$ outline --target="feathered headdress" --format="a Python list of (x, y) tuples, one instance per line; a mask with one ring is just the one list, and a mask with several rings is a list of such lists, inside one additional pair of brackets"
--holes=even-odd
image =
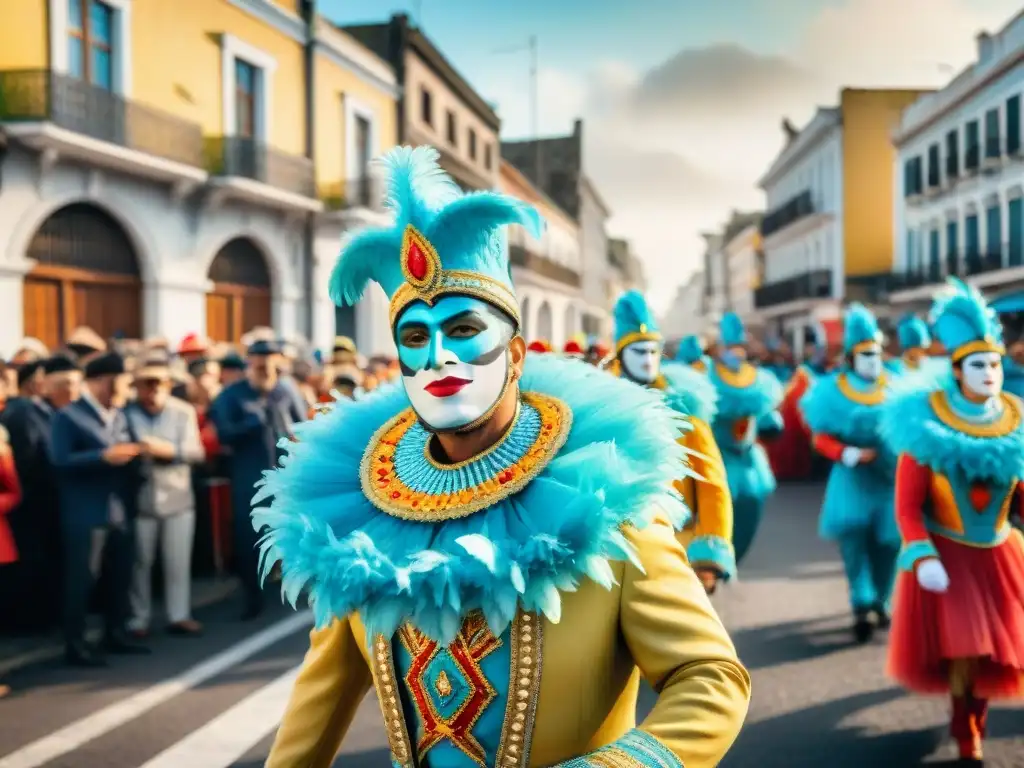
[(897, 328), (897, 334), (901, 349), (905, 351), (916, 349), (928, 349), (931, 345), (931, 335), (926, 322), (915, 315), (910, 314), (903, 317), (900, 321)]
[(544, 223), (535, 208), (514, 198), (490, 191), (463, 193), (438, 164), (439, 154), (433, 147), (397, 147), (380, 159), (388, 175), (385, 206), (394, 218), (392, 226), (363, 228), (343, 244), (340, 257), (330, 277), (330, 296), (338, 304), (353, 304), (360, 299), (369, 281), (378, 282), (390, 299), (390, 319), (392, 326), (403, 309), (416, 300), (430, 304), (446, 294), (472, 295), (499, 307), (521, 325), (520, 313), (512, 282), (503, 225), (520, 224), (534, 237), (541, 237)]
[(660, 333), (656, 319), (643, 295), (634, 289), (622, 294), (616, 303), (613, 311), (615, 330), (616, 351), (617, 353), (630, 344), (642, 341), (661, 341), (662, 337)]
[(881, 344), (883, 337), (874, 314), (860, 303), (853, 303), (847, 307), (844, 319), (844, 349), (847, 354), (853, 354), (860, 351), (869, 346)]
[(721, 346), (725, 348), (744, 345), (746, 342), (746, 334), (744, 325), (741, 318), (735, 312), (728, 312), (722, 318), (720, 324), (720, 337), (719, 339)]
[(689, 335), (680, 340), (675, 357), (676, 361), (691, 365), (701, 359), (704, 353), (703, 345), (699, 337), (695, 335)]
[(990, 308), (982, 295), (973, 287), (968, 285), (958, 278), (949, 277), (947, 288), (935, 296), (930, 314), (932, 325), (940, 342), (947, 351), (953, 363), (959, 362), (968, 355), (981, 352), (991, 352), (1005, 354), (1001, 324), (995, 311)]

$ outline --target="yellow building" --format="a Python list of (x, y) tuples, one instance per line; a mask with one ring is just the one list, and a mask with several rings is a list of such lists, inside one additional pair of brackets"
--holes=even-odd
[(871, 299), (869, 287), (873, 279), (891, 271), (894, 261), (892, 210), (896, 156), (891, 138), (904, 108), (924, 93), (920, 90), (843, 88), (837, 107), (820, 108), (805, 128), (797, 130), (788, 120), (783, 121), (784, 145), (759, 183), (766, 196), (766, 213), (760, 229), (763, 240), (763, 280), (755, 292), (755, 310), (772, 335), (784, 336), (801, 350), (815, 328), (838, 320), (844, 301)]
[(335, 335), (334, 308), (325, 293), (327, 263), (314, 255), (344, 229), (378, 215), (379, 185), (372, 180), (368, 160), (396, 143), (396, 81), (392, 68), (352, 38), (320, 18), (309, 19), (311, 3), (295, 0), (0, 0), (0, 127), (7, 138), (0, 203), (0, 251), (9, 264), (0, 277), (0, 296), (22, 308), (0, 334), (0, 352), (16, 344), (24, 333), (58, 345), (74, 326), (87, 323), (103, 334), (179, 336), (204, 331), (218, 339), (237, 340), (249, 326), (271, 324), (285, 335), (303, 334), (324, 345)]

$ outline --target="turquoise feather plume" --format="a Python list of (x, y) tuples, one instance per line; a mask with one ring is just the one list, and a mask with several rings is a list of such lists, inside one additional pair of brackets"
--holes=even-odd
[(710, 424), (717, 414), (718, 392), (708, 376), (684, 364), (667, 362), (662, 365), (661, 372), (665, 379), (666, 387), (664, 395), (667, 404), (681, 414), (694, 417)]
[(643, 294), (635, 290), (630, 290), (621, 295), (614, 306), (613, 313), (615, 332), (615, 339), (617, 343), (630, 334), (640, 332), (641, 327), (645, 327), (648, 333), (658, 333), (658, 326), (656, 318), (650, 308)]
[(343, 243), (340, 257), (332, 272), (329, 289), (332, 300), (339, 304), (353, 304), (361, 298), (369, 281), (377, 282), (390, 298), (405, 281), (400, 260), (401, 246), (406, 227), (411, 224), (434, 246), (445, 270), (463, 270), (481, 273), (513, 289), (509, 272), (504, 224), (520, 224), (534, 237), (541, 237), (544, 226), (539, 213), (531, 206), (512, 197), (493, 192), (463, 193), (440, 167), (438, 151), (431, 147), (397, 147), (379, 160), (387, 174), (386, 209), (394, 216), (391, 226), (365, 228), (356, 232)]
[(688, 364), (693, 364), (702, 358), (704, 354), (703, 346), (699, 337), (695, 335), (688, 335), (680, 341), (676, 352), (675, 361)]
[(930, 314), (932, 325), (939, 340), (950, 354), (967, 343), (990, 337), (998, 342), (1002, 341), (1002, 328), (996, 312), (990, 308), (978, 290), (959, 279), (950, 277), (947, 288), (935, 296)]
[(873, 313), (860, 303), (853, 303), (847, 307), (844, 318), (844, 348), (848, 355), (856, 345), (867, 342), (882, 343), (882, 335), (875, 317)]
[(902, 317), (897, 327), (897, 334), (901, 349), (904, 350), (928, 348), (931, 344), (931, 336), (926, 322), (915, 315), (911, 314)]
[(739, 346), (746, 343), (746, 334), (744, 325), (741, 318), (735, 312), (728, 312), (722, 318), (720, 322), (720, 344), (725, 347)]
[(271, 499), (270, 507), (253, 509), (254, 528), (266, 531), (260, 541), (263, 576), (280, 560), (284, 596), (293, 603), (307, 589), (318, 627), (357, 610), (370, 633), (390, 635), (407, 619), (439, 643), (451, 642), (468, 610), (481, 609), (495, 635), (508, 626), (518, 605), (543, 612), (554, 623), (560, 618), (561, 592), (573, 590), (586, 578), (610, 589), (613, 583), (610, 560), (637, 562), (636, 553), (621, 532), (622, 525), (645, 526), (662, 513), (678, 528), (690, 513), (671, 486), (673, 480), (693, 475), (678, 439), (680, 417), (663, 403), (660, 393), (609, 375), (583, 363), (544, 355), (527, 357), (521, 389), (545, 393), (567, 402), (573, 413), (573, 425), (563, 449), (531, 483), (512, 497), (465, 518), (439, 523), (419, 523), (396, 518), (375, 508), (362, 493), (359, 474), (364, 450), (383, 423), (410, 406), (402, 386), (384, 387), (359, 401), (339, 402), (326, 413), (296, 427), (297, 442), (282, 441), (286, 454), (279, 468), (268, 471), (253, 503)]

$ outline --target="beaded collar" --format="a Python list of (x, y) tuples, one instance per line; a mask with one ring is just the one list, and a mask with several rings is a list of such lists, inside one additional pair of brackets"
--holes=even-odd
[(524, 393), (512, 424), (500, 440), (486, 451), (466, 461), (448, 465), (439, 463), (431, 455), (432, 433), (421, 424), (411, 409), (406, 409), (384, 424), (367, 446), (361, 468), (361, 481), (364, 492), (373, 505), (385, 513), (406, 520), (433, 522), (463, 518), (515, 494), (539, 474), (564, 445), (572, 424), (572, 412), (563, 402), (553, 397), (534, 392)]

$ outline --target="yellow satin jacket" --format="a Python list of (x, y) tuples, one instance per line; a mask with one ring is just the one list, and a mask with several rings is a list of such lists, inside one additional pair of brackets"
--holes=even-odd
[[(701, 419), (690, 417), (693, 428), (678, 441), (691, 452), (689, 459), (690, 466), (703, 480), (690, 477), (675, 481), (674, 486), (684, 499), (692, 514), (691, 520), (678, 535), (681, 544), (687, 548), (695, 538), (707, 536), (717, 537), (731, 543), (733, 532), (733, 508), (722, 456), (709, 425)], [(693, 556), (690, 564), (695, 568), (706, 567), (714, 569), (718, 567), (714, 562), (704, 562)]]
[[(640, 673), (658, 693), (657, 702), (639, 729), (665, 747), (687, 768), (714, 768), (739, 734), (750, 698), (750, 678), (668, 523), (655, 522), (643, 529), (623, 529), (639, 555), (643, 570), (624, 562), (611, 563), (617, 583), (610, 591), (589, 580), (562, 596), (562, 614), (558, 623), (520, 611), (511, 627), (512, 681), (496, 766), (553, 767), (615, 742), (634, 728)], [(375, 687), (386, 725), (393, 759), (399, 766), (417, 766), (417, 756), (396, 690), (393, 643), (380, 636), (369, 646), (358, 614), (311, 633), (311, 644), (267, 763), (268, 768), (329, 768), (364, 695)], [(638, 763), (636, 757), (612, 748), (591, 764), (598, 766), (670, 765), (660, 761)]]

